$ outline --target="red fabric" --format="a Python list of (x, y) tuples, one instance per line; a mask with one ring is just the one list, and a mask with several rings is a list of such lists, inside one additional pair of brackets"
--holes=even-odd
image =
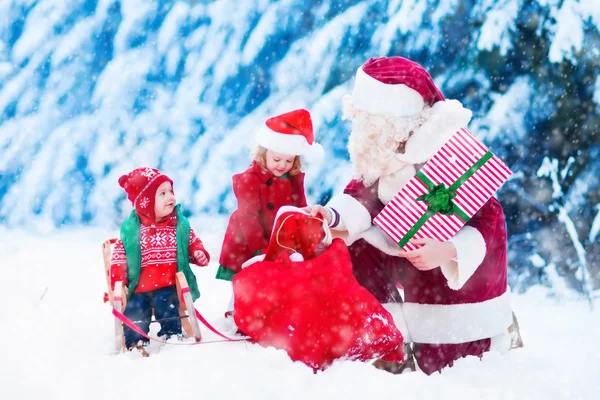
[[(428, 271), (420, 271), (406, 260), (388, 255), (361, 239), (349, 246), (355, 276), (360, 284), (366, 288), (381, 302), (395, 302), (400, 301), (397, 291), (394, 287), (394, 272), (399, 272), (404, 288), (405, 301), (423, 304), (464, 304), (481, 302), (495, 298), (504, 293), (507, 287), (507, 232), (503, 210), (499, 202), (493, 196), (466, 224), (478, 230), (486, 244), (486, 254), (484, 260), (471, 277), (460, 290), (449, 289), (446, 279), (439, 268)], [(416, 360), (423, 371), (430, 374), (452, 364), (454, 360), (469, 355), (480, 356), (489, 349), (490, 339), (484, 339), (474, 342), (452, 345), (448, 344), (436, 345), (418, 344), (421, 351), (416, 354)], [(372, 219), (384, 206), (377, 196), (377, 184), (367, 188), (361, 183), (353, 180), (347, 186), (344, 192), (357, 199), (369, 212)]]
[(278, 178), (269, 172), (262, 172), (258, 163), (254, 162), (247, 170), (233, 176), (233, 190), (238, 202), (238, 209), (234, 211), (229, 220), (221, 250), (219, 263), (230, 270), (237, 272), (241, 270), (241, 265), (258, 251), (264, 250), (267, 246), (270, 237), (276, 214), (280, 207), (287, 205), (302, 207), (307, 206), (304, 189), (304, 173), (286, 178)]
[(273, 131), (284, 134), (297, 135), (301, 135), (305, 137), (309, 145), (312, 145), (314, 141), (314, 135), (312, 122), (310, 114), (306, 109), (299, 109), (270, 118), (264, 123)]
[(421, 370), (426, 374), (430, 375), (435, 372), (440, 372), (443, 368), (453, 366), (455, 360), (468, 356), (476, 356), (480, 357), (490, 349), (491, 339), (482, 339), (477, 341), (459, 344), (415, 344), (413, 348), (415, 357)]
[[(379, 250), (370, 244), (363, 240), (358, 240), (348, 247), (352, 258), (353, 271), (354, 275), (360, 284), (367, 289), (382, 303), (395, 302), (401, 302), (401, 297), (396, 287), (398, 278), (399, 258), (387, 254)], [(372, 220), (383, 209), (384, 205), (378, 198), (378, 181), (366, 188), (363, 183), (353, 179), (345, 188), (344, 193), (349, 195), (356, 199), (369, 213)]]
[(392, 85), (399, 84), (403, 84), (416, 91), (421, 95), (426, 103), (431, 106), (438, 101), (443, 101), (444, 97), (433, 81), (432, 77), (422, 66), (415, 62), (405, 58), (397, 56), (391, 57), (381, 57), (369, 59), (362, 67), (363, 71), (368, 75), (383, 83)]
[(147, 217), (152, 221), (156, 220), (154, 211), (156, 192), (159, 186), (163, 183), (169, 181), (173, 186), (173, 181), (167, 176), (157, 169), (146, 167), (141, 167), (135, 169), (129, 173), (120, 177), (118, 181), (120, 186), (124, 189), (127, 194), (128, 199), (130, 200), (138, 215)]
[(366, 361), (378, 357), (384, 357), (391, 361), (403, 360), (402, 335), (395, 326), (392, 317), (368, 291), (360, 286), (352, 274), (350, 257), (345, 243), (340, 239), (334, 239), (330, 247), (323, 253), (315, 258), (301, 262), (293, 262), (282, 252), (275, 261), (265, 261), (252, 264), (233, 277), (235, 304), (234, 320), (237, 326), (262, 346), (272, 346), (286, 351), (292, 360), (302, 362), (316, 370), (325, 368), (338, 358), (343, 358)]
[(304, 214), (291, 211), (280, 214), (275, 224), (270, 242), (265, 252), (265, 257), (264, 261), (274, 261), (283, 253), (289, 255), (294, 252), (302, 254), (305, 259), (311, 259), (316, 257), (319, 250), (319, 245), (325, 236), (325, 234), (322, 228), (323, 222), (323, 218), (321, 213), (314, 217), (310, 217)]
[[(174, 285), (177, 266), (176, 230), (177, 220), (175, 211), (171, 216), (153, 226), (145, 224), (143, 219), (140, 228), (140, 241), (142, 256), (140, 278), (135, 293), (146, 292)], [(122, 241), (120, 239), (116, 241), (111, 260), (111, 286), (114, 290), (114, 283), (121, 280), (128, 286), (126, 256)], [(196, 263), (192, 253), (198, 250), (203, 251), (207, 258), (211, 258), (193, 229), (190, 229), (189, 257), (191, 263)]]

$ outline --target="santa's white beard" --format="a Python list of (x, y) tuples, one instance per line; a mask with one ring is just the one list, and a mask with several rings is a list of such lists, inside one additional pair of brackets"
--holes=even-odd
[(349, 138), (348, 148), (351, 160), (354, 170), (354, 178), (363, 182), (366, 186), (370, 186), (382, 176), (391, 158), (396, 154), (396, 150), (398, 143), (392, 140), (385, 146), (381, 146), (378, 141), (371, 138), (369, 134), (361, 131), (353, 130)]
[(370, 114), (354, 106), (351, 101), (351, 97), (347, 96), (344, 100), (344, 116), (352, 121), (352, 131), (349, 138), (348, 149), (354, 169), (354, 178), (362, 182), (368, 187), (384, 175), (393, 173), (404, 166), (396, 157), (402, 146), (423, 121), (428, 111), (428, 107), (421, 114), (410, 117), (393, 118), (381, 115)]

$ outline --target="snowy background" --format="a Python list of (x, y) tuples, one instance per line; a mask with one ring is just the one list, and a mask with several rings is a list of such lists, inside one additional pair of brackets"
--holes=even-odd
[[(600, 321), (597, 304), (600, 297), (600, 13), (597, 0), (393, 0), (389, 1), (245, 0), (0, 0), (0, 267), (0, 304), (19, 304), (19, 308), (2, 307), (1, 326), (8, 342), (0, 352), (0, 398), (29, 393), (55, 399), (77, 394), (87, 398), (123, 397), (133, 393), (155, 395), (155, 386), (140, 387), (134, 383), (144, 376), (181, 395), (196, 390), (207, 396), (275, 398), (282, 392), (298, 398), (317, 396), (364, 398), (376, 395), (437, 398), (451, 394), (461, 398), (588, 398), (599, 390), (595, 376)], [(143, 364), (110, 355), (111, 314), (100, 298), (104, 288), (100, 250), (100, 241), (113, 236), (131, 208), (116, 178), (141, 164), (161, 168), (174, 179), (176, 193), (203, 239), (209, 243), (213, 260), (218, 257), (225, 219), (234, 207), (230, 175), (247, 167), (252, 136), (266, 116), (304, 106), (312, 112), (319, 142), (325, 146), (327, 163), (307, 166), (308, 201), (322, 203), (341, 189), (351, 174), (346, 147), (349, 126), (341, 118), (341, 98), (351, 91), (355, 70), (371, 56), (402, 55), (426, 65), (447, 97), (459, 99), (475, 113), (470, 129), (516, 172), (498, 193), (508, 218), (510, 281), (527, 348), (502, 357), (490, 354), (483, 362), (464, 360), (442, 376), (427, 378), (417, 373), (396, 378), (357, 363), (342, 363), (315, 377), (305, 366), (288, 363), (284, 354), (239, 343), (162, 348), (160, 357)], [(204, 296), (196, 303), (217, 326), (227, 299), (226, 288), (213, 279), (215, 264), (198, 272)]]

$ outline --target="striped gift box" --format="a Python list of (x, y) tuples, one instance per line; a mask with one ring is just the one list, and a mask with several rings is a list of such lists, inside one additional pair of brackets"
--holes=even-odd
[[(509, 177), (513, 173), (502, 161), (494, 155), (466, 129), (462, 128), (453, 135), (449, 140), (398, 193), (374, 219), (374, 223), (405, 250), (413, 250), (417, 248), (408, 240), (422, 238), (433, 238), (443, 241), (450, 239), (489, 199)], [(440, 203), (446, 208), (440, 212)]]

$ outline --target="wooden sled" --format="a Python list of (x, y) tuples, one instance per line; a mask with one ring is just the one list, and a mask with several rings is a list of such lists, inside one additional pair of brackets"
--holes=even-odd
[[(179, 301), (179, 314), (181, 318), (182, 329), (186, 337), (191, 337), (195, 338), (196, 342), (200, 342), (202, 338), (199, 322), (196, 316), (193, 301), (186, 278), (182, 272), (176, 272), (176, 284)], [(115, 282), (114, 292), (111, 288), (110, 279), (110, 268), (112, 253), (112, 245), (116, 242), (116, 238), (105, 241), (102, 245), (102, 249), (107, 289), (105, 296), (105, 301), (110, 303), (117, 311), (123, 313), (126, 306), (127, 294), (122, 281)], [(114, 327), (115, 349), (115, 353), (121, 353), (124, 349), (124, 338), (122, 322), (115, 317)]]

